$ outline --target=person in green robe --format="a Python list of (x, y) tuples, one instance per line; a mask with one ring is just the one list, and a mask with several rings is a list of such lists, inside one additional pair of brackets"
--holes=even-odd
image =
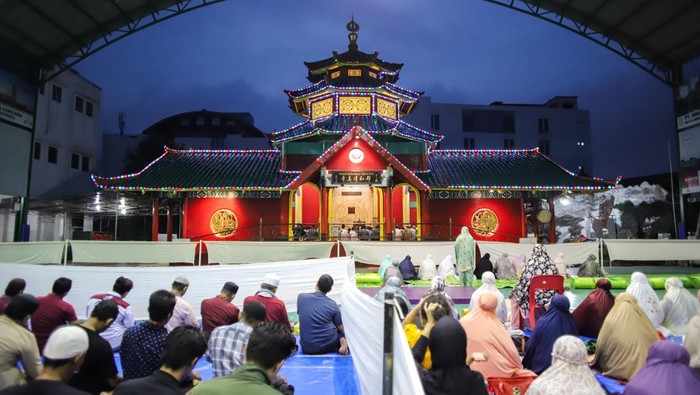
[(468, 227), (464, 226), (461, 230), (461, 234), (455, 239), (455, 254), (459, 276), (460, 283), (462, 286), (471, 287), (473, 277), (473, 273), (475, 265), (475, 242), (469, 231)]
[(387, 254), (384, 259), (381, 263), (379, 267), (378, 273), (380, 279), (384, 279), (384, 277), (386, 269), (392, 266), (392, 262), (391, 255)]

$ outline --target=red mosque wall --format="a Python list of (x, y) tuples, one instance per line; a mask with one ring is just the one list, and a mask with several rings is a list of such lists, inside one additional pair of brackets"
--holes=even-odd
[[(320, 221), (320, 190), (313, 184), (306, 183), (302, 185), (302, 223), (306, 224), (316, 224), (317, 229)], [(311, 225), (304, 225), (309, 226)]]
[(520, 237), (525, 237), (520, 233), (522, 232), (520, 203), (519, 199), (441, 199), (431, 201), (430, 221), (434, 223), (448, 223), (451, 216), (453, 225), (453, 238), (459, 235), (462, 225), (471, 226), (471, 219), (473, 215), (478, 209), (487, 208), (495, 212), (498, 218), (499, 224), (495, 235), (488, 237), (481, 236), (476, 234), (472, 231), (472, 236), (477, 240), (512, 242), (518, 242)]
[[(259, 224), (261, 216), (264, 223), (283, 223), (288, 220), (281, 209), (282, 199), (250, 199), (200, 198), (192, 198), (187, 200), (186, 216), (187, 215), (185, 236), (194, 240), (258, 240)], [(234, 212), (238, 222), (237, 230), (230, 237), (222, 238), (214, 236), (210, 226), (210, 218), (219, 209), (228, 209)]]
[(392, 210), (394, 222), (398, 225), (417, 224), (418, 220), (418, 211), (417, 207), (419, 198), (415, 190), (409, 187), (409, 200), (413, 207), (409, 208), (410, 219), (403, 219), (403, 185), (398, 185), (393, 188), (392, 195)]
[[(347, 171), (360, 170), (382, 170), (386, 168), (389, 163), (383, 158), (371, 147), (362, 139), (353, 139), (336, 153), (327, 161), (325, 165), (328, 170), (343, 170)], [(355, 148), (361, 148), (364, 154), (364, 158), (362, 162), (357, 164), (351, 162), (349, 158), (349, 152)]]

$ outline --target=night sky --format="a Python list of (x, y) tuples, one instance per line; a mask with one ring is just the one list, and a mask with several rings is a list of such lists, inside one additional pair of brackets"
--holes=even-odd
[(303, 119), (290, 111), (284, 90), (307, 86), (305, 62), (329, 57), (334, 49), (344, 53), (348, 46), (346, 24), (353, 13), (360, 27), (358, 48), (365, 52), (379, 51), (381, 59), (405, 64), (398, 85), (425, 92), (436, 102), (486, 104), (496, 101), (515, 103), (542, 103), (556, 95), (578, 95), (580, 108), (590, 110), (594, 168), (590, 173), (597, 176), (611, 178), (621, 175), (628, 177), (667, 172), (669, 167), (667, 142), (670, 141), (675, 165), (676, 147), (671, 89), (636, 66), (595, 43), (542, 20), (482, 1), (357, 0), (349, 2), (258, 0), (254, 2), (228, 1), (185, 14), (146, 29), (95, 54), (76, 67), (79, 72), (102, 88), (101, 128), (110, 133), (118, 133), (118, 112), (126, 111), (126, 133), (139, 134), (146, 127), (162, 118), (182, 112), (204, 109), (215, 111), (252, 112), (257, 127), (266, 132), (287, 128)]

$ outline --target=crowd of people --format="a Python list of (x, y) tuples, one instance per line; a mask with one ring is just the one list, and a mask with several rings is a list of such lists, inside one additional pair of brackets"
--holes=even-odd
[[(467, 314), (459, 318), (444, 287), (443, 271), (438, 269), (430, 289), (419, 303), (412, 307), (402, 288), (404, 281), (416, 269), (386, 256), (380, 267), (383, 285), (376, 297), (382, 301), (386, 293), (392, 293), (404, 312), (404, 331), (415, 360), (427, 394), (486, 394), (484, 380), (491, 384), (504, 380), (529, 387), (527, 394), (606, 394), (595, 377), (595, 372), (627, 384), (624, 394), (694, 393), (700, 385), (700, 291), (697, 297), (689, 292), (678, 278), (666, 279), (666, 295), (660, 301), (643, 273), (634, 273), (626, 290), (615, 297), (611, 292), (611, 282), (605, 278), (598, 279), (594, 290), (572, 312), (569, 299), (553, 290), (537, 291), (534, 305), (530, 305), (530, 281), (537, 275), (564, 275), (557, 262), (551, 259), (542, 245), (536, 245), (530, 258), (519, 268), (510, 260), (496, 264), (493, 268), (504, 267), (517, 274), (518, 283), (510, 295), (511, 307), (510, 318), (504, 295), (496, 288), (494, 272), (488, 271), (481, 272), (482, 284), (472, 295)], [(524, 349), (518, 351), (517, 340), (527, 327), (533, 327)], [(597, 340), (594, 355), (588, 355), (588, 347), (579, 336)], [(528, 311), (536, 308), (536, 325), (529, 323)], [(667, 336), (684, 337), (683, 345), (666, 340)], [(430, 255), (428, 272), (432, 273), (434, 264)], [(449, 273), (455, 276), (453, 264)]]
[[(297, 350), (297, 340), (284, 303), (276, 295), (281, 280), (276, 274), (266, 274), (258, 291), (244, 299), (242, 309), (233, 303), (239, 288), (233, 281), (225, 282), (218, 295), (201, 301), (201, 329), (197, 314), (185, 297), (189, 287), (188, 278), (177, 275), (169, 290), (157, 290), (148, 297), (148, 320), (137, 323), (127, 297), (134, 286), (133, 280), (123, 277), (117, 278), (111, 291), (94, 295), (86, 303), (86, 321), (79, 321), (73, 306), (64, 300), (72, 288), (72, 281), (64, 276), (56, 279), (49, 294), (38, 298), (24, 292), (26, 281), (18, 278), (10, 280), (0, 301), (0, 394), (55, 395), (104, 394), (184, 394), (187, 390), (196, 395), (212, 395), (234, 393), (267, 394), (294, 394), (294, 387), (278, 374), (281, 364)], [(328, 295), (335, 282), (327, 273), (318, 279), (314, 292), (298, 294), (297, 305), (300, 325), (299, 342), (305, 354), (338, 353), (345, 356), (349, 352), (339, 307)], [(202, 356), (211, 362), (214, 378), (203, 382), (194, 368)], [(121, 365), (123, 375), (118, 375), (117, 360)]]

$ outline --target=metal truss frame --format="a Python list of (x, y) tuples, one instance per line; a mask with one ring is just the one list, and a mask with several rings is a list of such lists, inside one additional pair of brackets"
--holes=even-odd
[[(571, 0), (557, 10), (546, 9), (540, 6), (539, 1), (511, 0), (483, 0), (489, 3), (501, 6), (544, 20), (588, 39), (615, 53), (648, 73), (668, 86), (673, 86), (680, 76), (680, 69), (670, 68), (663, 68), (653, 62), (653, 59), (648, 59), (636, 53), (633, 49), (623, 45), (614, 39), (610, 33), (615, 30), (615, 25), (606, 32), (593, 31), (586, 23), (580, 23), (567, 18), (564, 15)], [(640, 5), (632, 14), (644, 7), (645, 2), (640, 2)], [(589, 18), (594, 15), (595, 11)]]
[(147, 0), (149, 13), (137, 19), (130, 17), (126, 11), (122, 9), (115, 0), (109, 2), (118, 10), (122, 18), (129, 21), (126, 25), (112, 31), (99, 23), (89, 14), (71, 0), (69, 0), (75, 9), (96, 23), (96, 29), (102, 36), (90, 43), (79, 42), (83, 46), (74, 54), (67, 56), (62, 61), (58, 55), (52, 56), (53, 61), (51, 69), (42, 68), (39, 72), (39, 81), (40, 86), (64, 71), (72, 68), (81, 61), (108, 46), (144, 29), (182, 14), (207, 6), (226, 1), (224, 0), (183, 0), (171, 6), (159, 8), (149, 0)]

